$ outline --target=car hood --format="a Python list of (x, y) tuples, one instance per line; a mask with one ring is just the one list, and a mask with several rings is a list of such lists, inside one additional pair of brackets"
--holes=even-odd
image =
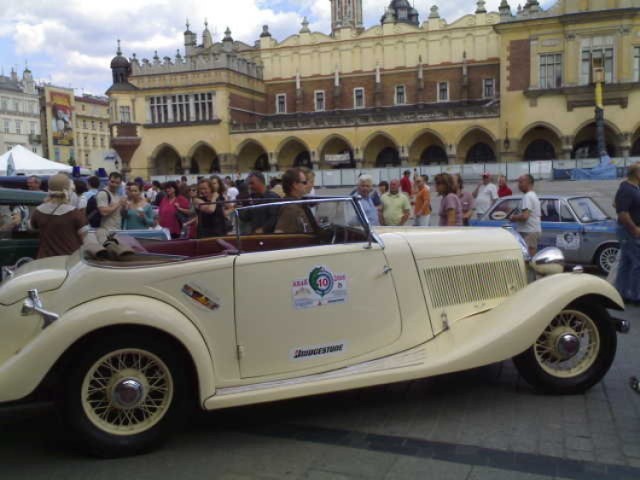
[(431, 227), (427, 228), (403, 227), (375, 227), (375, 232), (384, 238), (384, 234), (398, 234), (404, 237), (411, 247), (416, 260), (449, 256), (469, 255), (479, 255), (490, 252), (515, 250), (520, 252), (520, 247), (517, 241), (509, 231), (499, 228), (444, 227), (440, 228)]
[(69, 257), (65, 256), (59, 256), (42, 259), (31, 262), (24, 265), (17, 270), (14, 277), (3, 282), (0, 286), (0, 305), (10, 305), (17, 302), (26, 297), (27, 291), (34, 288), (41, 292), (45, 292), (57, 289), (63, 284), (68, 274), (67, 265)]
[(617, 228), (617, 220), (606, 220), (604, 221), (596, 222), (583, 224), (584, 232), (615, 232)]

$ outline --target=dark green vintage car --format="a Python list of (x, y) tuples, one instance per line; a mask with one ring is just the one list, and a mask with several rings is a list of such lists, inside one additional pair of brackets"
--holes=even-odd
[(0, 266), (12, 266), (22, 259), (29, 260), (35, 258), (38, 249), (39, 241), (38, 232), (29, 231), (28, 226), (29, 213), (42, 203), (47, 194), (41, 191), (33, 191), (4, 188), (0, 188)]
[[(36, 257), (39, 245), (39, 233), (29, 229), (29, 223), (30, 213), (43, 202), (47, 195), (47, 192), (5, 188), (0, 188), (0, 268), (18, 266), (25, 262), (30, 261)], [(167, 240), (171, 238), (167, 230), (126, 230), (125, 234), (137, 238), (160, 240)]]

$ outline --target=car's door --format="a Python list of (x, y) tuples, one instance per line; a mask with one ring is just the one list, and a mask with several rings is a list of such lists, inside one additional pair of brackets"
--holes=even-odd
[(369, 249), (368, 242), (358, 241), (352, 243), (321, 244), (289, 249), (240, 253), (235, 264), (236, 328), (242, 378), (294, 372), (325, 367), (374, 351), (390, 344), (399, 338), (402, 328), (392, 271), (388, 266), (383, 248), (374, 242)]
[(583, 230), (581, 225), (576, 220), (564, 199), (541, 199), (541, 207), (542, 235), (540, 244), (540, 248), (551, 247), (558, 247), (563, 251), (566, 261), (573, 263), (578, 261), (580, 246), (582, 242)]

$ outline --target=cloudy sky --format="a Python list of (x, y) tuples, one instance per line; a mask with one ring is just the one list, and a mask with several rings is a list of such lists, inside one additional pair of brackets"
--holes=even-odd
[[(186, 17), (191, 23), (191, 29), (200, 35), (206, 17), (210, 29), (218, 41), (227, 26), (232, 30), (233, 38), (251, 44), (258, 39), (262, 24), (268, 24), (273, 36), (279, 40), (298, 32), (303, 17), (307, 15), (312, 30), (328, 33), (330, 29), (330, 0), (64, 0), (0, 0), (0, 65), (6, 75), (13, 66), (21, 73), (26, 61), (38, 80), (76, 89), (78, 93), (103, 94), (110, 84), (109, 62), (116, 50), (116, 39), (121, 38), (124, 54), (128, 56), (135, 52), (139, 58), (151, 57), (157, 48), (160, 56), (173, 56), (178, 48), (183, 48), (183, 35)], [(444, 2), (440, 9), (441, 16), (451, 22), (463, 15), (475, 11), (475, 0), (455, 0)], [(377, 24), (390, 0), (364, 0), (365, 26)], [(414, 3), (419, 12), (421, 21), (426, 19), (433, 1), (418, 0)], [(500, 0), (486, 0), (487, 9), (496, 10)], [(543, 5), (553, 4), (553, 0), (542, 0)], [(514, 8), (518, 0), (510, 0)]]

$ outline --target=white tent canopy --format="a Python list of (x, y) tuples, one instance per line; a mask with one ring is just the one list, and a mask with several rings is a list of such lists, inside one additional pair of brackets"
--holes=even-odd
[(20, 145), (17, 145), (0, 157), (0, 175), (7, 175), (7, 167), (13, 162), (14, 175), (18, 174), (33, 175), (53, 175), (60, 172), (72, 172), (72, 166), (66, 164), (50, 161), (34, 153)]

